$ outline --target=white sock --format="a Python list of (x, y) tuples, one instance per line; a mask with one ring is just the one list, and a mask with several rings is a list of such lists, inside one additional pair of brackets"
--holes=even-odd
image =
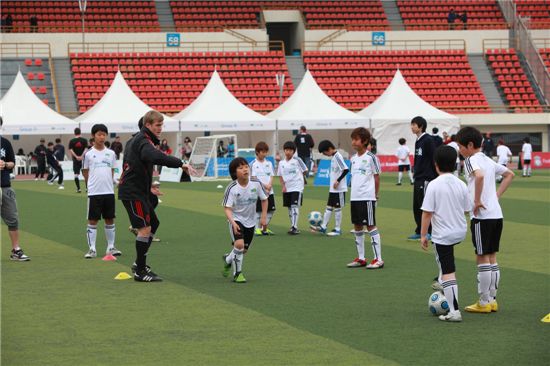
[(296, 205), (292, 205), (289, 209), (289, 213), (292, 227), (297, 228), (298, 226), (299, 211), (299, 207)]
[(107, 250), (114, 248), (115, 238), (115, 224), (111, 224), (113, 225), (105, 225), (105, 234), (107, 241)]
[(326, 229), (330, 220), (332, 213), (333, 210), (332, 207), (326, 207), (324, 214), (323, 221), (323, 222), (321, 226), (322, 228)]
[(260, 221), (261, 217), (261, 212), (256, 212), (256, 229), (261, 229)]
[[(414, 182), (413, 175), (411, 171), (409, 169), (408, 173), (409, 177), (411, 183)], [(458, 173), (457, 174), (458, 176)]]
[(87, 239), (88, 245), (90, 250), (96, 251), (96, 245), (97, 229), (97, 225), (92, 225), (88, 224), (87, 227)]
[(243, 252), (243, 250), (239, 250), (234, 248), (231, 255), (233, 256), (233, 261), (235, 264), (235, 272), (234, 274), (242, 272), (242, 266), (244, 257)]
[(497, 263), (494, 263), (496, 264), (491, 265), (491, 281), (489, 293), (490, 295), (490, 300), (496, 300), (497, 292), (499, 286), (500, 276), (500, 272), (499, 267)]
[(361, 260), (365, 260), (365, 256), (364, 239), (364, 232), (362, 231), (355, 231), (354, 236), (355, 234), (355, 242), (359, 259)]
[(269, 212), (267, 213), (266, 224), (269, 225), (270, 221), (271, 221), (273, 216), (273, 212)]
[(446, 298), (451, 311), (454, 311), (459, 310), (458, 301), (458, 288), (457, 284), (456, 279), (452, 280), (449, 280), (442, 282), (443, 291)]
[(523, 168), (523, 176), (527, 175), (527, 168), (525, 165)]
[(381, 250), (381, 238), (379, 232), (377, 228), (376, 228), (369, 232), (369, 234), (371, 238), (371, 243), (373, 251), (374, 259), (376, 259), (380, 261), (382, 261)]
[(478, 292), (480, 296), (480, 304), (485, 305), (489, 303), (489, 297), (491, 281), (491, 265), (488, 263), (484, 264), (478, 264)]
[(334, 208), (335, 220), (335, 230), (341, 231), (342, 213), (342, 209), (340, 208), (336, 208), (335, 210)]
[(228, 253), (225, 258), (225, 262), (228, 264), (232, 264), (233, 262), (234, 256), (234, 252), (232, 251)]
[(398, 172), (398, 183), (401, 183), (402, 181), (403, 174), (402, 172)]
[(527, 175), (530, 176), (531, 174), (531, 166), (529, 165), (527, 169)]

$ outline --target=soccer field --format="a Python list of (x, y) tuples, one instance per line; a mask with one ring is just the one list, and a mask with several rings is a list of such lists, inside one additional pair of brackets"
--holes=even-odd
[[(277, 211), (272, 222), (274, 237), (256, 237), (243, 263), (248, 284), (235, 284), (221, 276), (222, 256), (231, 246), (221, 203), (223, 192), (216, 183), (162, 184), (163, 201), (157, 210), (161, 223), (158, 233), (163, 242), (153, 244), (147, 261), (166, 280), (160, 284), (113, 280), (120, 271), (129, 271), (135, 255), (133, 235), (128, 232), (128, 219), (122, 204), (117, 205), (117, 247), (124, 253), (116, 263), (82, 258), (87, 249), (85, 234), (86, 196), (73, 193), (73, 182), (67, 182), (65, 192), (41, 182), (15, 182), (21, 222), (21, 245), (32, 258), (30, 262), (10, 262), (6, 226), (2, 225), (1, 361), (3, 365), (351, 365), (368, 364), (549, 365), (550, 324), (540, 321), (550, 310), (550, 172), (538, 172), (530, 179), (517, 177), (501, 201), (505, 218), (499, 263), (502, 275), (498, 297), (500, 312), (491, 314), (471, 314), (463, 311), (463, 323), (443, 323), (428, 312), (427, 305), (431, 281), (437, 270), (433, 253), (421, 251), (419, 242), (406, 241), (413, 229), (412, 186), (395, 186), (396, 174), (383, 174), (376, 220), (382, 236), (382, 253), (386, 264), (383, 270), (347, 269), (346, 264), (356, 256), (348, 207), (344, 211), (344, 236), (331, 238), (307, 232), (306, 213), (324, 210), (328, 189), (306, 186), (300, 220), (301, 235), (293, 237), (286, 234), (289, 226), (288, 213), (283, 207), (279, 185), (275, 187)], [(460, 308), (474, 302), (477, 297), (476, 266), (470, 235), (456, 250)], [(98, 251), (104, 251), (104, 235), (101, 222), (98, 231)], [(367, 244), (368, 258), (373, 255)]]

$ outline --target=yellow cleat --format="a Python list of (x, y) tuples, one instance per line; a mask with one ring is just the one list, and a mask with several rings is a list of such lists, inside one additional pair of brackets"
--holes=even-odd
[(478, 302), (469, 306), (466, 306), (465, 309), (467, 312), (478, 313), (491, 313), (491, 308), (492, 310), (491, 304), (481, 305), (478, 300)]
[(496, 300), (494, 300), (489, 303), (491, 307), (491, 312), (498, 312), (498, 304)]

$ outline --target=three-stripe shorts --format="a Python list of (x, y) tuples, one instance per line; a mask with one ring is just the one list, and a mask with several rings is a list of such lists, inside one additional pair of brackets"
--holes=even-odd
[(354, 225), (360, 225), (375, 226), (376, 222), (375, 215), (376, 201), (350, 201), (351, 213), (351, 220)]
[(499, 251), (500, 240), (503, 227), (503, 219), (481, 219), (472, 218), (470, 225), (472, 236), (472, 241), (476, 255), (482, 255), (494, 253)]

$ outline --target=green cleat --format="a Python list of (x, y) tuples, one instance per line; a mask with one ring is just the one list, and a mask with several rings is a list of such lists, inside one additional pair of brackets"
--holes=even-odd
[(275, 234), (272, 230), (268, 229), (264, 232), (263, 231), (264, 235), (268, 235), (272, 236), (270, 235), (275, 235)]
[(262, 230), (258, 228), (256, 228), (254, 232), (256, 236), (262, 236), (263, 234)]
[(223, 277), (228, 277), (231, 271), (231, 264), (227, 264), (226, 259), (226, 258), (228, 255), (229, 254), (224, 254), (222, 257), (224, 264), (224, 266), (222, 272)]
[(246, 283), (246, 279), (242, 273), (239, 273), (234, 276), (233, 282), (238, 283)]

